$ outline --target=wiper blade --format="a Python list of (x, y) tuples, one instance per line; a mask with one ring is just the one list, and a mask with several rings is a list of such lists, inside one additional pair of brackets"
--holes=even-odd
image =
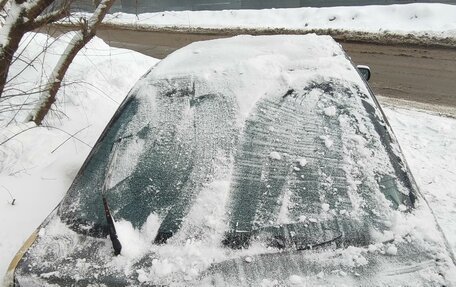
[(105, 216), (107, 221), (108, 229), (109, 236), (113, 246), (115, 257), (121, 253), (122, 246), (118, 238), (113, 218), (112, 218), (111, 214), (106, 197), (107, 183), (111, 181), (112, 171), (112, 164), (116, 161), (117, 153), (116, 146), (114, 145), (112, 150), (113, 154), (112, 158), (107, 166), (107, 172), (105, 179), (103, 183), (101, 194), (103, 202)]
[(113, 246), (114, 251), (114, 255), (118, 256), (121, 252), (122, 246), (118, 238), (115, 227), (113, 218), (112, 218), (107, 201), (106, 196), (105, 198), (104, 193), (102, 196), (105, 214), (108, 226), (108, 230), (109, 236)]
[(264, 227), (250, 231), (231, 231), (225, 234), (223, 244), (228, 247), (235, 249), (244, 248), (248, 247), (252, 239), (258, 239), (268, 245), (266, 246), (283, 249), (307, 250), (327, 245), (335, 242), (338, 245), (344, 245), (364, 246), (371, 242), (365, 225), (359, 222), (355, 222), (350, 220), (333, 220), (307, 224), (299, 223), (285, 224), (278, 226), (270, 226)]
[(222, 242), (223, 245), (233, 249), (237, 249), (246, 248), (249, 246), (251, 237), (256, 233), (256, 229), (252, 231), (230, 231), (226, 233), (224, 238)]
[(338, 234), (340, 235), (326, 241), (321, 242), (314, 244), (309, 244), (298, 247), (297, 248), (298, 252), (300, 250), (309, 250), (332, 243), (340, 239), (342, 239), (343, 235), (342, 234)]

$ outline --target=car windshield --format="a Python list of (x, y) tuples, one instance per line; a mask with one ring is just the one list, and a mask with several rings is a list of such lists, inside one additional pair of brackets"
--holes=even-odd
[(271, 91), (272, 95), (261, 99), (254, 104), (247, 115), (240, 114), (236, 96), (226, 89), (216, 93), (210, 92), (204, 80), (183, 77), (147, 81), (132, 91), (107, 128), (78, 175), (59, 209), (60, 217), (76, 231), (97, 236), (106, 236), (106, 231), (101, 192), (105, 192), (114, 218), (128, 221), (139, 229), (153, 213), (161, 222), (154, 242), (162, 243), (177, 234), (186, 237), (204, 236), (216, 230), (224, 234), (224, 244), (235, 248), (246, 246), (252, 238), (264, 240), (276, 247), (294, 247), (301, 249), (339, 239), (343, 235), (349, 241), (347, 234), (355, 234), (351, 241), (367, 242), (365, 228), (388, 229), (383, 216), (391, 208), (407, 209), (413, 206), (414, 196), (410, 182), (396, 153), (381, 115), (368, 94), (356, 85), (335, 79), (316, 78), (299, 86), (279, 91)]

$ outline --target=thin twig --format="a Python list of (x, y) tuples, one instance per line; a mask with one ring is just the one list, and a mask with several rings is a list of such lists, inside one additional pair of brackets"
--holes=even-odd
[(60, 144), (54, 149), (50, 152), (53, 153), (59, 148), (63, 145), (69, 140), (72, 138), (75, 138), (75, 134), (76, 135), (86, 129), (90, 127), (92, 125), (89, 125), (79, 130), (71, 135), (64, 141)]
[(14, 138), (19, 135), (27, 131), (32, 129), (41, 127), (58, 130), (66, 134), (85, 145), (92, 149), (93, 147), (87, 143), (76, 137), (75, 137), (69, 133), (62, 129), (56, 127), (50, 126), (33, 126), (19, 132), (8, 138), (2, 142), (0, 142), (0, 146), (6, 143)]
[(2, 187), (6, 190), (11, 198), (11, 200), (12, 200), (10, 204), (13, 205), (15, 205), (15, 202), (16, 200), (12, 195), (8, 188), (7, 189), (4, 185), (0, 185)]
[(19, 132), (8, 138), (2, 142), (1, 141), (0, 146), (6, 143), (17, 136), (27, 131), (38, 127), (39, 126), (32, 126), (34, 127), (30, 127)]
[[(56, 127), (48, 126), (42, 126), (45, 127), (58, 130), (70, 136), (71, 136), (71, 134), (62, 129)], [(87, 143), (76, 137), (73, 137), (73, 138), (87, 146), (92, 149), (93, 147)]]

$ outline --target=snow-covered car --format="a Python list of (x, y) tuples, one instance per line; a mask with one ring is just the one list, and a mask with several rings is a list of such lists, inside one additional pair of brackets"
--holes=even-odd
[(13, 262), (7, 276), (14, 286), (259, 286), (449, 286), (455, 283), (455, 259), (425, 200), (419, 192), (385, 116), (366, 82), (342, 49), (331, 37), (312, 35), (245, 36), (194, 43), (173, 53), (153, 67), (132, 89), (101, 136), (61, 203), (32, 236)]

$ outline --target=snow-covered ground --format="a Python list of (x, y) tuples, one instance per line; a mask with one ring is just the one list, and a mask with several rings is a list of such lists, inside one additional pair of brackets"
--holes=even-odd
[(456, 219), (456, 119), (440, 116), (424, 111), (388, 106), (385, 111), (400, 144), (410, 168), (421, 191), (425, 196), (432, 208), (440, 224), (444, 230), (447, 238), (454, 251), (456, 252), (456, 226), (454, 223)]
[(190, 11), (146, 13), (137, 15), (121, 13), (117, 13), (106, 16), (105, 23), (129, 25), (146, 28), (171, 27), (177, 27), (189, 29), (198, 28), (213, 28), (217, 29), (232, 28), (271, 29), (307, 30), (324, 29), (334, 29), (360, 32), (426, 35), (438, 37), (456, 37), (456, 5), (429, 3), (417, 3), (405, 5), (357, 6), (352, 7), (306, 8), (280, 9), (205, 11)]
[[(47, 127), (37, 128), (30, 124), (20, 123), (26, 114), (18, 114), (15, 121), (10, 121), (14, 111), (0, 114), (0, 282), (12, 257), (29, 235), (43, 220), (60, 201), (94, 143), (116, 108), (136, 80), (157, 60), (129, 51), (111, 48), (98, 39), (94, 39), (75, 60), (65, 81), (74, 83), (65, 87), (59, 95), (59, 111), (54, 113), (46, 123)], [(456, 249), (456, 227), (452, 224), (456, 219), (456, 193), (454, 189), (456, 183), (456, 120), (420, 111), (389, 106), (385, 110), (404, 151), (405, 155), (418, 183), (434, 210), (453, 248)], [(25, 89), (38, 84), (42, 76), (57, 59), (57, 55), (63, 51), (66, 37), (57, 42), (45, 56), (39, 57), (40, 61), (17, 81)], [(32, 58), (47, 39), (43, 35), (28, 34), (28, 40), (33, 39), (24, 55)], [(16, 70), (21, 69), (21, 63), (17, 63)], [(28, 130), (14, 137), (18, 131)]]

